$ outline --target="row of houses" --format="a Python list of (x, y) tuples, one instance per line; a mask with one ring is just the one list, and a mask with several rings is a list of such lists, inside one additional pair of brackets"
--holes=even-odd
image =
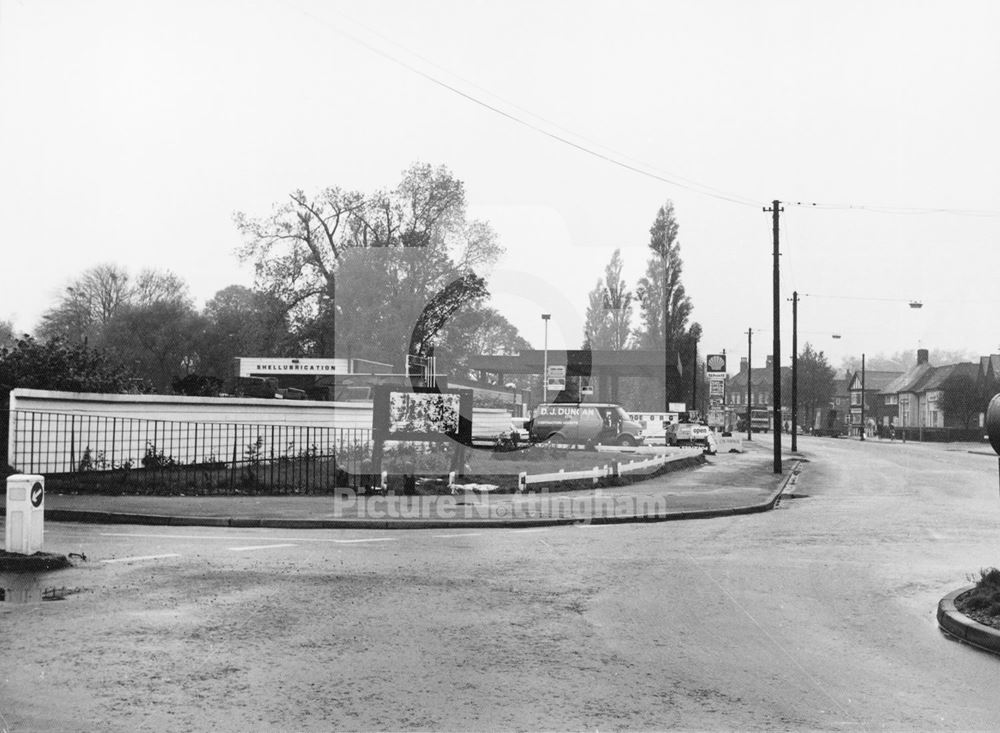
[[(918, 349), (916, 364), (905, 371), (857, 370), (834, 376), (832, 397), (828, 405), (819, 406), (812, 415), (804, 415), (800, 406), (799, 421), (802, 428), (859, 434), (864, 429), (868, 435), (891, 428), (907, 430), (942, 429), (975, 431), (982, 427), (986, 405), (992, 395), (1000, 392), (1000, 354), (985, 355), (977, 362), (965, 362), (940, 366), (930, 365), (928, 349)], [(764, 368), (751, 369), (742, 358), (740, 372), (728, 380), (726, 402), (728, 409), (737, 413), (753, 407), (770, 407), (773, 403), (771, 356)], [(789, 397), (783, 395), (783, 421), (790, 419)], [(783, 382), (790, 377), (790, 367), (782, 366), (781, 371)]]

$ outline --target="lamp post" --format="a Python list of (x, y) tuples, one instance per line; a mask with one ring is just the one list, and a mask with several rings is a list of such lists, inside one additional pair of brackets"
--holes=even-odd
[(861, 424), (860, 431), (860, 440), (865, 441), (865, 360), (865, 355), (863, 352), (862, 357), (861, 384), (861, 394), (860, 417)]
[(752, 369), (752, 328), (748, 328), (747, 334), (748, 336), (747, 376), (747, 397), (746, 414), (747, 440), (752, 442), (751, 406), (751, 401), (752, 387), (751, 383)]
[(697, 411), (697, 391), (698, 371), (697, 356), (698, 340), (695, 338), (692, 360), (692, 402), (691, 409)]
[(542, 393), (541, 400), (543, 403), (547, 401), (548, 384), (547, 343), (548, 323), (550, 319), (550, 314), (542, 314), (541, 316), (544, 322), (544, 339), (543, 362), (542, 389)]

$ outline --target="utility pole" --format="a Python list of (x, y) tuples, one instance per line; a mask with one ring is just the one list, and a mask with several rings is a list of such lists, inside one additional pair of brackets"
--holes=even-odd
[(791, 404), (791, 448), (792, 452), (797, 452), (797, 339), (797, 313), (798, 293), (794, 290), (792, 299), (793, 307), (793, 327), (792, 336), (793, 340), (792, 367)]
[(784, 210), (780, 207), (780, 200), (773, 200), (771, 209), (764, 208), (763, 211), (772, 213), (773, 245), (773, 323), (772, 378), (774, 434), (773, 471), (776, 475), (782, 473), (781, 444), (781, 396), (780, 373), (780, 287), (779, 264), (779, 213)]
[(748, 328), (747, 334), (748, 336), (747, 376), (747, 393), (746, 414), (747, 440), (752, 442), (751, 405), (751, 400), (752, 388), (751, 384), (752, 366), (752, 328)]

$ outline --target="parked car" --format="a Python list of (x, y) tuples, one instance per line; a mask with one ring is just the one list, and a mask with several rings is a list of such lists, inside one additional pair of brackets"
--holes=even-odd
[(693, 446), (697, 445), (708, 446), (711, 433), (711, 431), (707, 425), (690, 422), (682, 422), (668, 426), (666, 433), (666, 444), (672, 446)]

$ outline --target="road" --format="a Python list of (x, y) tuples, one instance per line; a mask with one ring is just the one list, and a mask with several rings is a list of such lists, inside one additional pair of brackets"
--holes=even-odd
[[(90, 560), (62, 576), (81, 592), (38, 606), (1, 606), (0, 725), (9, 729), (163, 729), (272, 730), (387, 729), (635, 729), (994, 730), (1000, 728), (1000, 709), (994, 704), (1000, 660), (944, 638), (935, 625), (936, 602), (981, 568), (1000, 563), (997, 458), (939, 446), (802, 438), (797, 496), (770, 513), (698, 521), (517, 530), (366, 532), (48, 525), (47, 544), (86, 550)], [(753, 449), (769, 455), (769, 438), (755, 435)]]

